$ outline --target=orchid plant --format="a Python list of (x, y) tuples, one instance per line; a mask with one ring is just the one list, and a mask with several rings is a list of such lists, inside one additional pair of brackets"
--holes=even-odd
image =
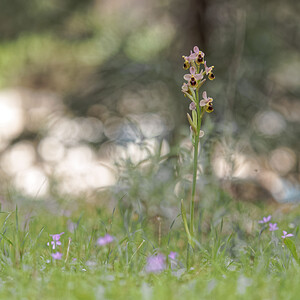
[(196, 186), (199, 148), (200, 138), (204, 136), (204, 133), (201, 129), (202, 120), (205, 112), (209, 113), (213, 112), (213, 98), (207, 96), (207, 92), (203, 91), (201, 101), (199, 98), (199, 91), (208, 78), (210, 80), (216, 79), (212, 71), (213, 71), (214, 66), (208, 67), (206, 62), (204, 59), (204, 54), (196, 45), (188, 56), (183, 56), (184, 62), (183, 69), (189, 70), (189, 74), (185, 74), (184, 78), (187, 82), (183, 83), (182, 87), (182, 91), (187, 98), (191, 101), (189, 108), (191, 111), (191, 115), (187, 113), (187, 116), (190, 126), (194, 151), (193, 162), (193, 172), (192, 191), (190, 207), (190, 218), (189, 227), (187, 221), (185, 207), (182, 199), (181, 204), (181, 209), (182, 217), (189, 244), (193, 249), (195, 244), (194, 229), (195, 197)]

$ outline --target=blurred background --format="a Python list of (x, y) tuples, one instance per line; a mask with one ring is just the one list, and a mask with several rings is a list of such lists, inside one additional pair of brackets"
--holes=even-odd
[(215, 80), (206, 83), (205, 89), (214, 100), (214, 113), (205, 117), (199, 169), (199, 190), (207, 199), (224, 201), (224, 195), (247, 201), (263, 201), (277, 203), (293, 203), (300, 200), (300, 162), (299, 158), (300, 132), (300, 2), (291, 0), (228, 0), (64, 0), (5, 0), (0, 2), (0, 171), (2, 200), (10, 197), (39, 200), (81, 198), (85, 201), (110, 204), (122, 198), (124, 204), (169, 214), (174, 206), (178, 214), (179, 201), (190, 194), (192, 162), (189, 127), (186, 118), (189, 102), (180, 92), (184, 73), (182, 55), (187, 55), (196, 44), (204, 53), (209, 66), (214, 65)]

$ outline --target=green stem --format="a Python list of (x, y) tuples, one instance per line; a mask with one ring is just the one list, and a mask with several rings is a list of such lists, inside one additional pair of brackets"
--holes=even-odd
[(200, 108), (198, 90), (197, 90), (196, 94), (197, 114), (197, 121), (198, 119), (197, 126), (197, 132), (195, 136), (194, 145), (194, 157), (193, 172), (192, 193), (191, 203), (190, 210), (190, 225), (191, 245), (194, 249), (194, 223), (195, 203), (195, 194), (196, 188), (198, 160), (199, 140), (202, 119), (203, 113), (203, 108)]
[(194, 245), (194, 240), (193, 242), (194, 236), (194, 218), (195, 196), (196, 184), (197, 172), (198, 154), (199, 135), (197, 132), (195, 139), (194, 154), (193, 179), (192, 186), (192, 194), (190, 210), (190, 232), (192, 240), (192, 248)]

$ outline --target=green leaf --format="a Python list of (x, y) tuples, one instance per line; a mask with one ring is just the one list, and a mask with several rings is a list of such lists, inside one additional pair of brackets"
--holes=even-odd
[(197, 126), (197, 114), (196, 110), (193, 110), (192, 113), (193, 122), (195, 126), (196, 128)]
[(198, 91), (200, 87), (205, 83), (206, 79), (203, 79), (198, 85), (197, 89)]
[(192, 240), (189, 229), (188, 230), (188, 226), (187, 221), (185, 208), (183, 202), (183, 198), (181, 201), (181, 212), (182, 218), (184, 225), (185, 230), (187, 235), (189, 244), (193, 245), (192, 244)]
[(197, 129), (195, 125), (192, 120), (191, 116), (187, 113), (187, 117), (190, 124), (190, 125), (195, 133), (197, 132)]
[(3, 240), (7, 241), (10, 245), (14, 246), (13, 242), (9, 239), (2, 233), (0, 231), (0, 235), (5, 239)]
[(193, 97), (193, 96), (188, 93), (184, 93), (186, 97), (187, 96), (192, 102), (195, 102), (194, 98)]
[[(196, 96), (193, 88), (189, 87), (189, 90), (191, 94), (193, 99), (196, 99)], [(196, 103), (195, 100), (192, 100), (192, 101)]]
[(299, 265), (300, 265), (300, 263), (297, 253), (295, 244), (291, 239), (287, 238), (285, 238), (284, 241), (285, 244), (291, 253), (292, 255)]

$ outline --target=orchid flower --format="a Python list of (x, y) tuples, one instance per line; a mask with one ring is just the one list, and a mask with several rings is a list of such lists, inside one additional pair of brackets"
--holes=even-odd
[(197, 61), (195, 62), (199, 65), (203, 63), (204, 59), (204, 53), (202, 51), (201, 52), (197, 46), (194, 46), (193, 50), (194, 52), (191, 51), (190, 54), (189, 58), (190, 62), (192, 60)]
[(182, 56), (183, 60), (184, 58), (184, 63), (183, 67), (184, 69), (188, 69), (190, 66), (190, 57), (188, 56)]
[(205, 72), (209, 79), (211, 80), (215, 79), (215, 77), (213, 73), (212, 72), (212, 71), (214, 67), (215, 66), (207, 67), (206, 62), (205, 60), (204, 62)]
[(194, 56), (194, 59), (198, 65), (203, 64), (204, 58), (204, 54), (201, 50), (200, 52), (199, 48), (196, 46), (193, 48), (194, 52), (192, 55), (193, 58)]
[(187, 80), (189, 85), (194, 88), (197, 86), (197, 81), (202, 80), (203, 76), (203, 71), (201, 70), (200, 74), (198, 74), (196, 73), (196, 69), (195, 67), (191, 67), (190, 70), (190, 74), (186, 74), (184, 75), (184, 79)]
[(205, 90), (202, 94), (203, 99), (200, 101), (200, 106), (202, 107), (207, 105), (208, 103), (213, 101), (213, 98), (209, 98), (207, 97), (207, 93)]

